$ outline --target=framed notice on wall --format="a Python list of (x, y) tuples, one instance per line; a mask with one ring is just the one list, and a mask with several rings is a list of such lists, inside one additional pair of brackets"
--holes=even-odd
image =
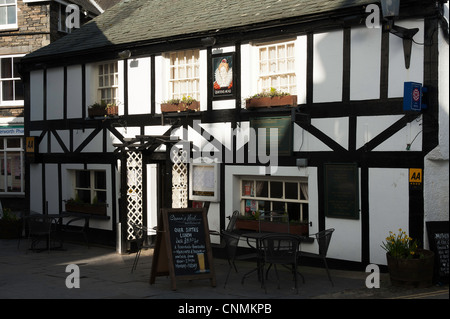
[(358, 168), (356, 164), (325, 164), (325, 176), (324, 185), (325, 189), (324, 193), (325, 199), (325, 216), (334, 218), (359, 219), (359, 183)]
[(194, 163), (191, 164), (189, 174), (190, 174), (189, 183), (189, 194), (190, 200), (216, 202), (220, 200), (219, 193), (219, 164)]

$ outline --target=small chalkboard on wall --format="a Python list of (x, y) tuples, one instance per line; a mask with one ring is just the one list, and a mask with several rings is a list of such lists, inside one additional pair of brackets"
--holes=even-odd
[(216, 285), (214, 268), (211, 247), (210, 243), (208, 223), (206, 213), (206, 209), (200, 209), (189, 208), (185, 209), (163, 209), (161, 212), (161, 217), (156, 240), (150, 280), (150, 284), (154, 284), (156, 276), (169, 275), (171, 279), (171, 288), (176, 291), (176, 281), (179, 279), (191, 280), (198, 279), (209, 279), (213, 287)]
[(430, 248), (435, 254), (435, 263), (434, 268), (435, 272), (434, 281), (442, 283), (449, 283), (449, 221), (434, 221), (432, 222), (426, 222), (427, 229)]

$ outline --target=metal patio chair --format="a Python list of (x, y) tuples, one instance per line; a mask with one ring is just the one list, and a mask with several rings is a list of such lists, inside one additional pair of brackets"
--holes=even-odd
[(46, 240), (46, 246), (48, 251), (50, 251), (51, 245), (51, 239), (52, 225), (53, 219), (48, 216), (41, 214), (34, 214), (26, 217), (26, 219), (28, 226), (28, 241), (30, 245), (30, 250), (37, 250), (36, 246), (42, 239)]
[(252, 253), (245, 254), (239, 255), (237, 254), (238, 244), (240, 239), (240, 235), (231, 231), (223, 230), (221, 233), (222, 240), (224, 243), (224, 247), (227, 255), (227, 259), (229, 264), (229, 268), (227, 274), (224, 285), (225, 289), (230, 274), (233, 267), (237, 274), (238, 270), (235, 264), (235, 260), (246, 260), (258, 257), (256, 252)]
[(320, 259), (322, 259), (327, 272), (328, 277), (333, 287), (334, 285), (328, 267), (326, 259), (327, 255), (328, 248), (331, 240), (332, 235), (335, 229), (330, 227), (330, 229), (324, 230), (317, 233), (309, 236), (309, 237), (313, 237), (317, 240), (319, 247), (319, 253), (314, 253), (299, 251), (299, 258), (306, 257)]
[[(298, 236), (287, 234), (275, 233), (273, 234), (268, 234), (261, 238), (262, 260), (262, 273), (261, 278), (262, 286), (265, 290), (267, 292), (265, 280), (267, 279), (270, 267), (273, 266), (277, 277), (278, 289), (280, 289), (280, 282), (277, 265), (282, 265), (290, 268), (294, 278), (294, 283), (297, 294), (298, 292), (297, 268), (298, 250), (300, 241)], [(269, 266), (264, 277), (264, 272), (266, 265), (270, 265)]]
[(146, 226), (135, 224), (137, 223), (130, 222), (131, 227), (132, 225), (133, 231), (133, 235), (135, 239), (132, 241), (136, 243), (137, 249), (134, 261), (132, 267), (131, 272), (132, 272), (137, 269), (138, 262), (141, 252), (141, 251), (144, 247), (144, 249), (151, 248), (151, 245), (148, 244), (148, 229)]

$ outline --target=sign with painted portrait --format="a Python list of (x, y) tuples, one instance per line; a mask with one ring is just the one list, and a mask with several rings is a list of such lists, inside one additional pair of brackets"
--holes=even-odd
[(225, 53), (223, 54), (218, 54), (212, 55), (212, 69), (213, 87), (213, 99), (217, 99), (234, 98), (235, 96), (234, 76), (235, 72), (234, 67), (235, 53)]

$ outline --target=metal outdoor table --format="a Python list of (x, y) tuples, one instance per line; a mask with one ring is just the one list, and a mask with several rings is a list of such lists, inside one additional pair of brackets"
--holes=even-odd
[[(246, 277), (248, 277), (251, 273), (256, 272), (257, 272), (258, 276), (258, 280), (261, 281), (261, 276), (263, 275), (261, 272), (261, 260), (262, 256), (261, 245), (261, 240), (267, 235), (273, 234), (277, 234), (278, 233), (270, 232), (246, 232), (248, 233), (244, 233), (240, 234), (241, 237), (246, 238), (248, 246), (256, 250), (257, 254), (257, 267), (254, 269), (246, 273), (243, 277), (241, 283), (243, 283)], [(299, 242), (305, 241), (306, 237), (298, 235), (294, 235), (299, 238)], [(254, 239), (254, 246), (249, 242)], [(279, 233), (282, 234), (287, 234), (285, 233)]]

